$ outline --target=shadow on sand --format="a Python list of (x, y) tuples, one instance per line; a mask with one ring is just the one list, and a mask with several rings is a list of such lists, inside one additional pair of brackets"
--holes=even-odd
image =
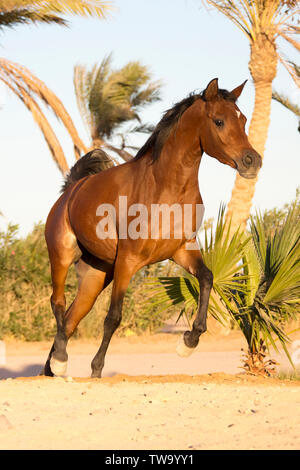
[[(34, 364), (28, 365), (18, 370), (2, 367), (0, 367), (0, 380), (4, 380), (10, 378), (26, 377), (30, 377), (39, 376), (44, 366), (45, 365), (41, 363), (38, 363)], [(103, 373), (102, 377), (112, 377), (121, 373), (123, 372), (119, 371), (110, 371), (107, 373)], [(89, 376), (89, 374), (87, 374), (87, 379)]]
[(28, 365), (18, 370), (13, 370), (8, 368), (2, 367), (0, 367), (0, 380), (9, 378), (24, 377), (30, 377), (39, 375), (43, 367), (43, 366), (42, 362), (38, 364), (34, 364)]

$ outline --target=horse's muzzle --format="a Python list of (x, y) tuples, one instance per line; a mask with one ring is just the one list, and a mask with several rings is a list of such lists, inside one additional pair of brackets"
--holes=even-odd
[(252, 179), (256, 177), (258, 172), (262, 165), (262, 160), (260, 155), (253, 149), (248, 149), (243, 152), (242, 156), (237, 163), (237, 170), (241, 176), (248, 179)]

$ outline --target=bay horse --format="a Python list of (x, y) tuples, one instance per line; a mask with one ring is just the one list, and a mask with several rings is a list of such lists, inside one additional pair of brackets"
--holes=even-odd
[[(206, 321), (209, 297), (213, 282), (212, 272), (205, 266), (198, 248), (187, 249), (188, 240), (184, 233), (180, 238), (148, 237), (133, 238), (120, 236), (118, 223), (120, 195), (127, 196), (128, 205), (138, 204), (150, 209), (152, 204), (184, 205), (189, 204), (192, 208), (193, 226), (197, 231), (194, 208), (202, 202), (198, 184), (198, 170), (204, 152), (222, 163), (234, 168), (245, 178), (254, 178), (261, 166), (261, 157), (252, 147), (245, 132), (246, 118), (235, 104), (244, 87), (245, 82), (231, 91), (218, 88), (218, 79), (212, 79), (201, 94), (192, 94), (176, 104), (165, 113), (149, 138), (131, 161), (103, 170), (103, 161), (108, 158), (102, 150), (96, 150), (80, 158), (71, 170), (65, 181), (63, 193), (51, 209), (46, 222), (45, 234), (50, 260), (53, 292), (51, 296), (51, 305), (57, 324), (57, 331), (53, 345), (42, 373), (49, 376), (65, 374), (67, 365), (67, 343), (80, 321), (91, 309), (101, 291), (113, 281), (110, 307), (104, 322), (104, 331), (101, 345), (91, 364), (92, 377), (101, 377), (105, 357), (111, 338), (121, 321), (123, 299), (132, 276), (142, 267), (164, 260), (171, 259), (198, 279), (200, 290), (197, 313), (191, 331), (185, 332), (178, 352), (183, 355), (190, 352), (197, 346), (200, 335), (206, 331)], [(100, 216), (96, 209), (102, 204), (115, 207), (117, 217), (113, 220), (116, 236), (100, 239), (96, 231)], [(68, 269), (75, 262), (78, 279), (78, 289), (75, 299), (66, 311), (64, 287)], [(129, 223), (130, 216), (126, 214)]]

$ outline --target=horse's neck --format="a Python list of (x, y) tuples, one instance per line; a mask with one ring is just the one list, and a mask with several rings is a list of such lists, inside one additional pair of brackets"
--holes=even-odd
[(157, 185), (163, 188), (168, 188), (175, 195), (178, 201), (183, 201), (195, 198), (195, 201), (200, 196), (198, 184), (198, 173), (202, 155), (198, 138), (195, 131), (194, 136), (191, 130), (188, 136), (185, 135), (185, 129), (181, 129), (180, 124), (174, 133), (168, 138), (162, 150), (161, 154), (152, 166), (152, 172)]

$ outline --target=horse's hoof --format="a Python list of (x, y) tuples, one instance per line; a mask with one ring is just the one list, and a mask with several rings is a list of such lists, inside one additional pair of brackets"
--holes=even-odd
[(48, 359), (44, 367), (41, 371), (39, 375), (40, 376), (44, 376), (53, 377), (53, 374), (50, 367), (50, 363), (49, 359)]
[(182, 335), (179, 339), (176, 349), (177, 354), (181, 357), (189, 357), (192, 353), (194, 350), (194, 348), (187, 347), (184, 341), (184, 337)]
[(66, 375), (67, 367), (67, 361), (63, 362), (58, 360), (53, 357), (51, 357), (50, 362), (50, 366), (52, 373), (56, 376), (62, 376)]
[(101, 372), (92, 372), (91, 377), (92, 378), (100, 379), (101, 377)]

